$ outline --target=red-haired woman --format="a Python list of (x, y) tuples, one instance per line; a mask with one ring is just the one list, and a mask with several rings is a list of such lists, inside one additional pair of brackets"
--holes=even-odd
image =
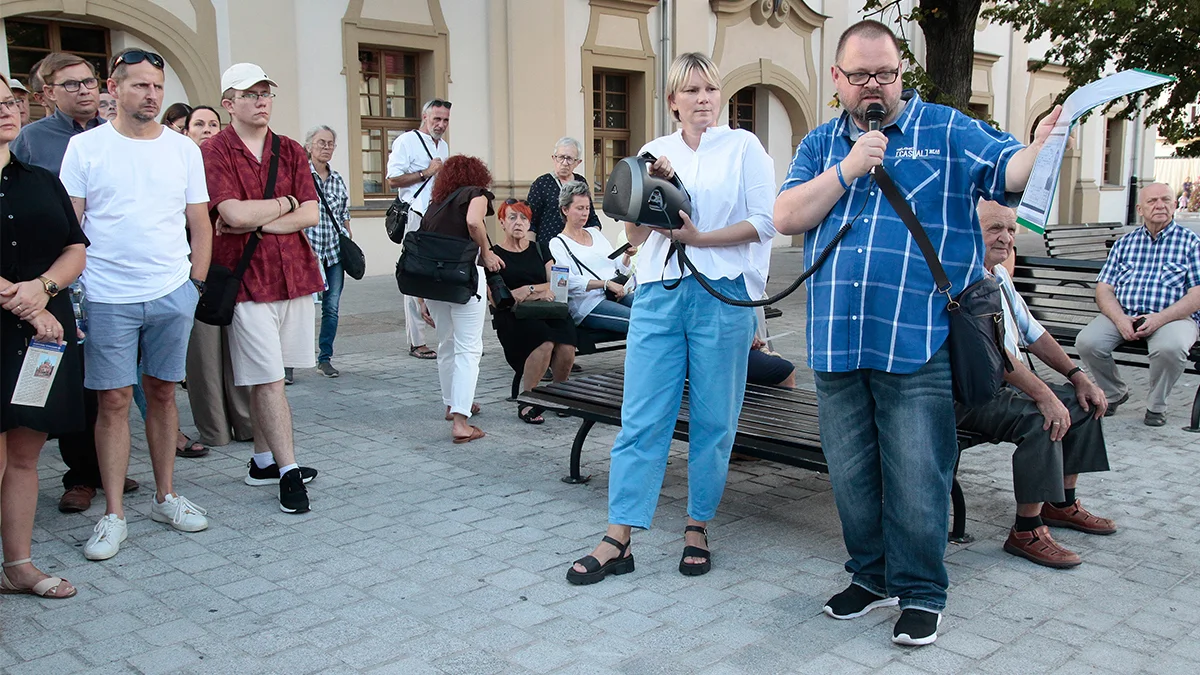
[[(553, 380), (559, 383), (568, 379), (575, 356), (576, 335), (574, 324), (568, 313), (558, 318), (518, 318), (512, 308), (494, 310), (494, 324), (507, 361), (517, 371), (523, 373), (523, 390), (528, 391), (536, 386), (548, 367), (552, 367)], [(529, 236), (532, 209), (526, 201), (510, 199), (500, 206), (498, 214), (504, 238), (491, 250), (505, 262), (501, 277), (517, 304), (554, 300), (556, 295), (550, 284), (550, 268), (555, 262), (547, 247), (539, 242), (531, 242)], [(544, 422), (539, 407), (524, 405), (518, 407), (518, 417), (527, 423), (540, 424)]]
[[(436, 328), (438, 340), (437, 360), (443, 401), (447, 408), (446, 419), (452, 422), (453, 443), (465, 443), (486, 436), (479, 427), (468, 424), (468, 419), (480, 410), (473, 402), (478, 377), (486, 309), (485, 272), (482, 268), (478, 270), (478, 293), (465, 304), (426, 299), (420, 303), (423, 318)], [(419, 230), (472, 239), (481, 250), (479, 261), (487, 271), (498, 272), (505, 264), (489, 247), (484, 222), (485, 216), (493, 215), (492, 201), (495, 197), (489, 190), (492, 178), (485, 164), (476, 157), (456, 155), (446, 160), (434, 185), (431, 201)]]

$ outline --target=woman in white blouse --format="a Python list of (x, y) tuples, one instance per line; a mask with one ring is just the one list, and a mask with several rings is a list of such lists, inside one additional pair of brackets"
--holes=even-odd
[(621, 428), (612, 451), (607, 532), (599, 546), (568, 569), (567, 578), (572, 584), (588, 584), (635, 569), (629, 545), (632, 528), (648, 529), (658, 500), (685, 379), (689, 382), (688, 516), (680, 572), (686, 575), (705, 574), (711, 567), (705, 524), (714, 517), (724, 489), (730, 454), (745, 389), (746, 359), (732, 356), (745, 354), (751, 343), (756, 323), (752, 309), (725, 304), (708, 294), (691, 274), (680, 269), (677, 255), (667, 260), (672, 238), (686, 245), (688, 257), (716, 290), (729, 297), (746, 300), (763, 296), (767, 269), (752, 253), (752, 244), (768, 244), (775, 234), (772, 219), (775, 191), (773, 163), (754, 134), (716, 125), (725, 101), (720, 92), (721, 76), (712, 61), (699, 53), (686, 53), (675, 59), (667, 80), (668, 102), (681, 130), (650, 142), (642, 150), (658, 158), (651, 171), (667, 178), (677, 173), (691, 195), (692, 217), (681, 212), (682, 228), (673, 232), (625, 223), (629, 241), (641, 247), (637, 272), (637, 290), (627, 342)]
[(637, 249), (631, 248), (616, 260), (608, 258), (615, 248), (598, 229), (585, 229), (592, 208), (590, 189), (583, 182), (568, 182), (560, 189), (559, 204), (564, 217), (565, 229), (549, 241), (550, 251), (557, 264), (569, 266), (568, 287), (568, 309), (576, 325), (590, 329), (625, 334), (628, 330), (632, 295), (628, 295), (626, 283), (612, 280), (618, 274), (628, 276), (630, 257)]

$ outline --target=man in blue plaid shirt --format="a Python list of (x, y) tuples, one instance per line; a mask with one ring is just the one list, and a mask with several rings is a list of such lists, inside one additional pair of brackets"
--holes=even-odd
[(1108, 415), (1129, 398), (1128, 387), (1119, 375), (1111, 351), (1126, 341), (1145, 339), (1149, 346), (1150, 378), (1144, 421), (1147, 426), (1163, 426), (1166, 420), (1167, 397), (1186, 367), (1188, 354), (1200, 330), (1200, 236), (1174, 222), (1175, 202), (1173, 191), (1166, 184), (1154, 183), (1142, 188), (1137, 209), (1143, 220), (1143, 226), (1127, 234), (1115, 243), (1097, 279), (1096, 302), (1102, 312), (1079, 333), (1076, 342), (1081, 358), (1111, 402)]
[[(931, 272), (906, 227), (868, 174), (873, 167), (884, 165), (926, 231), (945, 268), (955, 295), (983, 276), (984, 246), (975, 210), (979, 197), (1006, 203), (1005, 193), (1023, 191), (1036, 155), (1059, 115), (1057, 108), (1038, 126), (1033, 145), (1024, 149), (1015, 138), (947, 107), (927, 103), (902, 91), (902, 62), (897, 40), (887, 25), (867, 20), (849, 27), (839, 40), (832, 75), (844, 114), (812, 131), (799, 146), (774, 211), (776, 228), (783, 234), (804, 233), (808, 266), (846, 221), (855, 225), (807, 284), (809, 362), (815, 374), (822, 442), (850, 560), (845, 567), (853, 576), (849, 588), (830, 599), (823, 611), (837, 619), (851, 619), (879, 607), (899, 604), (902, 612), (893, 632), (894, 643), (917, 646), (935, 641), (949, 581), (944, 562), (950, 494), (957, 452), (949, 357), (945, 342), (950, 328), (946, 297), (937, 291)], [(865, 110), (876, 102), (887, 110), (880, 130), (868, 131)]]
[(351, 238), (348, 189), (343, 179), (329, 164), (336, 146), (336, 135), (328, 126), (320, 125), (307, 132), (305, 145), (321, 202), (318, 225), (304, 230), (324, 270), (326, 289), (322, 297), (322, 312), (318, 348), (317, 370), (327, 377), (338, 377), (340, 373), (332, 364), (333, 344), (337, 332), (339, 306), (345, 275), (340, 256), (340, 242), (339, 235), (342, 230)]

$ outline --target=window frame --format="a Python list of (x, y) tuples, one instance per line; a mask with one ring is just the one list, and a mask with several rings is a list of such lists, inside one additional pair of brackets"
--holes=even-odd
[[(382, 199), (394, 196), (395, 191), (387, 186), (387, 166), (393, 140), (392, 131), (398, 135), (419, 127), (421, 122), (420, 110), (422, 86), (422, 60), (426, 55), (422, 51), (391, 46), (360, 44), (356, 50), (360, 65), (358, 73), (361, 85), (369, 71), (363, 71), (361, 55), (365, 52), (373, 53), (379, 69), (377, 73), (370, 73), (379, 77), (380, 86), (377, 94), (370, 95), (378, 105), (377, 111), (381, 113), (387, 108), (387, 98), (397, 98), (387, 94), (386, 82), (390, 74), (412, 79), (412, 94), (399, 97), (412, 100), (416, 117), (400, 117), (377, 115), (363, 115), (362, 110), (363, 95), (360, 88), (354, 108), (358, 115), (360, 146), (357, 160), (360, 164), (360, 189), (363, 200)], [(381, 191), (367, 192), (368, 174), (365, 160), (369, 153), (379, 153), (380, 179)], [(413, 56), (413, 67), (411, 71), (397, 74), (389, 73), (386, 67), (388, 53), (402, 58)], [(371, 132), (380, 132), (381, 147), (377, 150), (362, 141), (369, 139)]]
[[(94, 59), (101, 58), (101, 64), (96, 69), (96, 77), (101, 80), (101, 87), (107, 78), (109, 65), (112, 58), (112, 46), (111, 31), (108, 27), (96, 24), (59, 21), (34, 17), (17, 16), (5, 18), (5, 29), (8, 34), (13, 23), (35, 24), (47, 26), (49, 48), (6, 45), (6, 55), (11, 68), (13, 51), (41, 53), (40, 59), (54, 52), (67, 51), (81, 56), (96, 66)], [(103, 54), (63, 48), (61, 31), (63, 27), (98, 31), (103, 34), (105, 51)], [(31, 122), (44, 117), (44, 108), (30, 100), (29, 110)], [(30, 72), (10, 72), (9, 76), (20, 80), (24, 85), (29, 86)]]
[[(741, 88), (729, 98), (728, 107), (728, 121), (731, 129), (744, 129), (752, 133), (757, 133), (758, 108), (757, 104), (758, 92), (755, 85), (751, 85)], [(747, 118), (741, 114), (743, 108), (749, 106), (749, 117)], [(749, 126), (743, 126), (744, 121), (748, 119)], [(740, 100), (744, 96), (749, 100)]]
[[(593, 196), (602, 198), (609, 171), (609, 165), (627, 156), (632, 142), (631, 117), (633, 113), (632, 98), (633, 74), (625, 71), (603, 68), (593, 68), (592, 73), (592, 96), (593, 104), (591, 125), (592, 137), (592, 188)], [(625, 127), (611, 127), (606, 125), (608, 111), (625, 115)], [(625, 108), (611, 110), (606, 106), (609, 94), (625, 96)], [(621, 77), (624, 81), (624, 90), (620, 91), (608, 89), (608, 77)], [(624, 142), (625, 152), (620, 158), (615, 158), (614, 146), (616, 142)], [(594, 104), (598, 96), (601, 106), (598, 110)], [(597, 116), (601, 122), (601, 126), (596, 126)], [(596, 82), (598, 78), (601, 86), (597, 89)]]

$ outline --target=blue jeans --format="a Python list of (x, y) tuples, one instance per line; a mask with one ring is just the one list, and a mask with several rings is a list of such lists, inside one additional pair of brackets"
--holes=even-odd
[(615, 302), (605, 298), (585, 316), (579, 325), (585, 328), (624, 334), (628, 332), (630, 323), (631, 309), (633, 305), (633, 296), (630, 294), (623, 297), (620, 302)]
[(330, 361), (333, 355), (333, 343), (337, 332), (340, 297), (343, 289), (344, 281), (343, 265), (339, 262), (325, 267), (326, 282), (328, 287), (322, 297), (322, 307), (319, 340), (318, 363)]
[(947, 541), (949, 497), (957, 455), (957, 446), (948, 349), (944, 344), (925, 365), (913, 373), (901, 375), (867, 369), (841, 373), (814, 372), (819, 408), (820, 435), (850, 560), (844, 565), (854, 583), (880, 596), (898, 596), (900, 607), (939, 612), (945, 607), (948, 576), (943, 559)]
[[(748, 349), (756, 326), (753, 309), (726, 305), (710, 295), (690, 275), (675, 290), (666, 290), (660, 281), (639, 287), (627, 339), (621, 429), (612, 448), (609, 493), (609, 523), (649, 528), (659, 498), (685, 381), (689, 373), (690, 427), (688, 457), (688, 515), (701, 523), (713, 519), (724, 491), (730, 455), (745, 392)], [(726, 296), (748, 300), (743, 278), (712, 280), (712, 285)]]

